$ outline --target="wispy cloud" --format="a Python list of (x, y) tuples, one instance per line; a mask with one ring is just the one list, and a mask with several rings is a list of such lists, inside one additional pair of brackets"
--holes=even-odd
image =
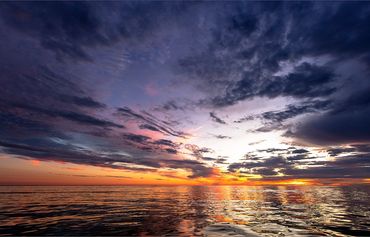
[(213, 121), (220, 124), (226, 124), (226, 122), (217, 116), (214, 112), (210, 112), (209, 114)]
[[(370, 83), (368, 79), (370, 51), (368, 23), (370, 19), (370, 5), (363, 2), (242, 2), (147, 2), (130, 2), (4, 2), (0, 3), (0, 35), (4, 42), (0, 46), (0, 153), (29, 160), (52, 161), (128, 170), (135, 172), (161, 172), (169, 177), (194, 178), (228, 175), (260, 176), (264, 179), (293, 178), (368, 178), (368, 163), (370, 136)], [(228, 144), (227, 150), (219, 144)]]

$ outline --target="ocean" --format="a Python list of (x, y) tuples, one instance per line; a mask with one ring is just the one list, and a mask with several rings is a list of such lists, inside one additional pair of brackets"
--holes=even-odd
[(328, 187), (320, 186), (180, 186), (0, 186), (0, 235), (34, 235), (115, 236), (219, 236), (244, 235), (240, 230), (247, 229), (260, 236), (370, 236), (370, 185)]

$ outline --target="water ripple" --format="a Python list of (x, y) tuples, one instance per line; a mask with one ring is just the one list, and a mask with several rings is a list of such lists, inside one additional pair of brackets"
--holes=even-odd
[(7, 235), (124, 235), (128, 236), (163, 235), (190, 236), (202, 236), (208, 227), (220, 223), (233, 225), (248, 228), (261, 236), (370, 236), (370, 186), (332, 187), (244, 187), (237, 186), (191, 187), (108, 186), (58, 187), (44, 186), (34, 187), (0, 187), (0, 234)]

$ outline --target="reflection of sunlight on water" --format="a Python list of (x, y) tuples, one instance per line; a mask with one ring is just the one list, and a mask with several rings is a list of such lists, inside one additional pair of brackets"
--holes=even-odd
[(368, 231), (370, 222), (369, 203), (370, 191), (368, 186), (346, 187), (284, 186), (260, 186), (256, 187), (242, 186), (214, 186), (138, 187), (111, 186), (79, 187), (0, 187), (0, 201), (2, 213), (0, 215), (0, 234), (28, 234), (41, 235), (45, 234), (58, 235), (110, 235), (180, 235), (184, 236), (201, 235), (205, 227), (215, 223), (227, 223), (246, 226), (259, 233), (263, 236), (274, 236), (279, 234), (286, 236), (304, 235), (308, 236), (317, 235), (341, 236), (348, 235), (370, 235)]

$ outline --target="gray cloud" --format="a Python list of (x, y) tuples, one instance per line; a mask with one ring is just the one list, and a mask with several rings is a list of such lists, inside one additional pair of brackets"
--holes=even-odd
[(155, 30), (160, 28), (168, 19), (172, 19), (180, 14), (193, 5), (177, 2), (172, 4), (144, 2), (135, 2), (131, 1), (123, 2), (108, 2), (104, 3), (94, 2), (47, 2), (43, 3), (31, 2), (2, 2), (0, 16), (7, 25), (20, 32), (39, 41), (42, 47), (55, 53), (58, 59), (63, 59), (69, 58), (86, 61), (92, 61), (92, 58), (88, 51), (90, 48), (108, 46), (121, 41), (131, 42), (137, 40), (143, 40), (147, 37), (151, 36)]
[(329, 108), (331, 102), (327, 101), (306, 101), (308, 102), (304, 102), (297, 104), (288, 105), (285, 110), (277, 111), (271, 111), (263, 113), (261, 116), (262, 119), (268, 120), (272, 122), (279, 123), (283, 122), (286, 120), (296, 117), (296, 116), (308, 113), (320, 112), (325, 110)]
[(181, 137), (185, 137), (186, 134), (182, 132), (178, 131), (177, 131), (172, 128), (166, 123), (158, 119), (152, 115), (146, 112), (140, 113), (138, 113), (134, 111), (127, 107), (123, 108), (118, 108), (117, 111), (117, 115), (123, 117), (134, 120), (140, 123), (146, 123), (141, 125), (140, 126), (141, 129), (148, 129), (154, 131), (158, 131), (164, 134), (174, 136)]
[(222, 139), (232, 139), (232, 137), (223, 135), (215, 135), (215, 138)]
[(104, 127), (111, 127), (124, 128), (124, 126), (108, 121), (96, 118), (89, 115), (84, 114), (72, 111), (58, 110), (51, 109), (47, 109), (31, 106), (33, 105), (21, 104), (11, 104), (11, 106), (17, 108), (28, 111), (35, 112), (41, 115), (45, 115), (51, 117), (57, 117), (76, 122), (83, 124), (99, 126)]
[(370, 141), (370, 126), (368, 122), (370, 118), (370, 97), (367, 89), (342, 101), (340, 101), (333, 105), (329, 111), (320, 116), (317, 116), (303, 124), (302, 124), (294, 131), (289, 132), (287, 135), (299, 138), (314, 144), (325, 145), (368, 142)]
[(329, 95), (335, 91), (336, 89), (328, 84), (333, 81), (334, 77), (333, 73), (327, 68), (314, 65), (307, 63), (303, 63), (295, 68), (293, 72), (285, 76), (272, 76), (269, 78), (264, 78), (258, 83), (255, 82), (257, 75), (249, 74), (251, 75), (246, 74), (243, 79), (234, 84), (230, 85), (226, 89), (225, 95), (212, 98), (211, 103), (217, 106), (225, 106), (232, 105), (239, 101), (252, 98), (258, 96), (265, 96), (269, 98), (274, 98), (280, 96), (290, 96), (298, 98), (315, 98)]
[[(284, 174), (284, 178), (313, 178), (317, 179), (324, 178), (367, 178), (369, 169), (370, 160), (369, 151), (360, 149), (369, 146), (363, 144), (359, 150), (356, 145), (352, 145), (353, 149), (343, 148), (328, 149), (327, 152), (335, 158), (334, 160), (318, 161), (314, 160), (319, 157), (313, 155), (310, 151), (300, 148), (300, 149), (293, 147), (286, 149), (275, 149), (273, 148), (259, 151), (259, 152), (264, 151), (272, 154), (266, 157), (262, 157), (256, 154), (247, 154), (244, 160), (245, 161), (233, 163), (228, 166), (228, 171), (233, 172), (238, 171), (243, 173), (258, 174), (268, 179), (273, 178), (281, 178), (280, 174)], [(303, 163), (304, 167), (301, 166)]]
[[(185, 138), (187, 134), (179, 130), (174, 122), (159, 117), (163, 115), (183, 113), (190, 109), (207, 108), (210, 117), (214, 122), (229, 126), (220, 111), (225, 107), (261, 97), (267, 99), (283, 97), (291, 104), (282, 110), (268, 111), (262, 114), (248, 115), (248, 111), (237, 111), (247, 115), (233, 122), (240, 123), (261, 118), (262, 126), (252, 132), (263, 132), (275, 130), (287, 130), (286, 135), (297, 141), (322, 146), (330, 145), (327, 151), (334, 161), (316, 161), (309, 148), (269, 149), (262, 151), (266, 157), (250, 152), (239, 162), (229, 164), (229, 170), (260, 174), (267, 179), (284, 173), (288, 177), (367, 177), (370, 135), (370, 113), (369, 80), (370, 34), (368, 28), (370, 17), (370, 6), (363, 2), (214, 2), (174, 2), (127, 2), (50, 2), (44, 3), (18, 2), (0, 2), (0, 36), (5, 39), (0, 49), (1, 86), (0, 91), (0, 140), (1, 152), (28, 159), (32, 158), (147, 172), (162, 168), (185, 169), (191, 172), (190, 178), (213, 176), (211, 165), (226, 164), (227, 158), (217, 156), (213, 150), (193, 144), (179, 144), (170, 139)], [(175, 96), (188, 96), (188, 86), (194, 86), (202, 92), (193, 98), (177, 98), (172, 95), (160, 95), (149, 102), (145, 97), (129, 98), (127, 107), (115, 109), (112, 116), (112, 105), (117, 106), (117, 98), (113, 99), (103, 91), (89, 91), (94, 87), (98, 77), (109, 75), (103, 70), (95, 71), (93, 62), (100, 49), (112, 47), (118, 44), (128, 51), (137, 47), (144, 50), (132, 53), (129, 60), (132, 66), (126, 74), (136, 74), (136, 68), (143, 60), (154, 73), (173, 69), (172, 74), (162, 74), (177, 80), (169, 82), (164, 78), (159, 85), (173, 89)], [(166, 47), (157, 50), (169, 57), (166, 63), (152, 65), (141, 52), (156, 47), (155, 41), (163, 42)], [(140, 75), (130, 82), (131, 75), (125, 75), (125, 85), (129, 88), (148, 82)], [(157, 140), (145, 135), (143, 130), (162, 133), (163, 139)], [(153, 102), (153, 110), (132, 108)], [(131, 131), (126, 122), (132, 122), (142, 131)], [(190, 160), (181, 160), (180, 153), (194, 156)], [(218, 139), (232, 139), (223, 134), (213, 136)], [(101, 58), (110, 62), (112, 55), (108, 54)], [(163, 37), (163, 31), (169, 31), (172, 37)], [(111, 86), (119, 84), (120, 76)]]
[[(219, 4), (224, 10), (219, 22), (211, 29), (212, 37), (206, 48), (202, 51), (179, 60), (177, 70), (182, 73), (207, 95), (201, 104), (216, 107), (230, 106), (242, 101), (258, 97), (274, 98), (279, 97), (293, 98), (303, 103), (290, 106), (284, 111), (271, 111), (261, 115), (265, 119), (275, 123), (267, 124), (255, 131), (262, 132), (278, 129), (288, 129), (292, 126), (284, 126), (278, 124), (296, 116), (309, 113), (323, 114), (305, 119), (296, 130), (292, 128), (287, 134), (294, 138), (318, 145), (339, 144), (358, 142), (369, 142), (369, 127), (367, 126), (369, 118), (369, 106), (366, 93), (370, 85), (366, 77), (369, 71), (368, 59), (370, 54), (369, 40), (370, 34), (367, 28), (367, 23), (370, 19), (370, 6), (362, 2), (339, 2), (332, 4), (321, 2), (293, 2), (259, 3), (235, 2), (231, 4)], [(342, 62), (351, 62), (354, 66), (343, 73)], [(255, 119), (255, 116), (248, 116), (234, 122), (241, 122)], [(357, 68), (361, 68), (361, 76), (356, 75)], [(321, 100), (320, 104), (303, 104)]]
[(226, 124), (226, 122), (217, 116), (214, 112), (210, 112), (209, 114), (213, 121), (220, 124)]

